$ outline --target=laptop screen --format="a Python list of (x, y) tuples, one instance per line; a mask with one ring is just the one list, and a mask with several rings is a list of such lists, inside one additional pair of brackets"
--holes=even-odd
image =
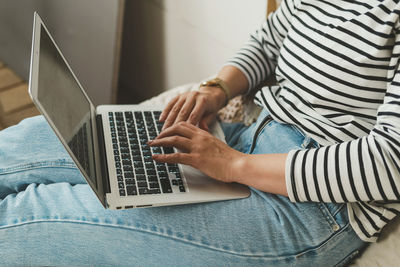
[(81, 166), (81, 170), (83, 170), (97, 188), (95, 168), (91, 121), (90, 104), (73, 75), (65, 61), (61, 55), (45, 29), (41, 26), (40, 42), (38, 86), (38, 99), (56, 127), (59, 133), (66, 142)]

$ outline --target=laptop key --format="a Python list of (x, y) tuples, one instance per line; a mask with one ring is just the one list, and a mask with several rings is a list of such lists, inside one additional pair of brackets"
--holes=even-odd
[(133, 161), (141, 161), (142, 159), (141, 155), (137, 154), (134, 154), (132, 155)]
[(147, 186), (148, 186), (146, 181), (138, 181), (137, 184), (138, 187), (141, 188), (147, 188)]
[(130, 154), (126, 153), (122, 153), (124, 154), (121, 154), (122, 159), (126, 160), (130, 159)]
[(179, 167), (177, 166), (171, 166), (173, 167), (169, 166), (168, 167), (169, 172), (175, 173), (179, 173)]
[(131, 178), (127, 178), (126, 180), (125, 178), (125, 182), (127, 186), (131, 185), (135, 185), (136, 183), (135, 179)]
[(147, 181), (146, 177), (143, 175), (137, 175), (136, 177), (137, 181)]
[(137, 168), (139, 169), (135, 169), (136, 174), (145, 174), (145, 172), (143, 168)]
[(139, 161), (135, 161), (134, 166), (136, 168), (143, 168), (143, 164), (140, 160), (140, 163)]
[(128, 142), (128, 139), (125, 137), (119, 137), (118, 139), (120, 143), (123, 142)]
[(149, 175), (147, 178), (148, 181), (151, 182), (157, 182), (158, 184), (158, 177), (154, 175)]
[(153, 160), (151, 156), (143, 156), (144, 161), (147, 162), (153, 162)]
[(158, 194), (162, 192), (158, 189), (153, 189), (143, 188), (139, 188), (139, 194), (143, 194), (141, 195), (148, 194)]
[(132, 171), (133, 171), (133, 168), (130, 166), (123, 166), (123, 168), (125, 172)]
[(129, 143), (127, 142), (122, 142), (119, 144), (121, 148), (128, 148), (129, 147)]
[(122, 164), (126, 166), (132, 166), (132, 161), (129, 159), (124, 159), (123, 161), (122, 159)]
[(120, 189), (119, 192), (120, 196), (126, 196), (125, 191), (124, 189)]
[(159, 187), (160, 187), (158, 183), (149, 183), (149, 188), (152, 189), (159, 189)]
[(176, 172), (175, 175), (177, 180), (178, 179), (182, 179), (180, 172)]
[(147, 170), (147, 174), (150, 175), (156, 175), (156, 171), (154, 170)]
[(147, 162), (145, 163), (146, 165), (146, 169), (151, 170), (155, 170), (155, 166), (153, 162)]
[(160, 179), (160, 182), (163, 194), (164, 193), (172, 193), (172, 189), (170, 184), (169, 179)]
[(128, 172), (124, 172), (125, 179), (126, 178), (134, 178), (134, 175), (132, 171), (126, 171)]
[(159, 173), (160, 176), (168, 177), (167, 170), (165, 166), (160, 166), (162, 167), (157, 167), (157, 169)]
[(132, 151), (133, 152), (140, 153), (139, 146), (138, 144), (134, 143), (130, 145), (130, 147)]
[(128, 195), (137, 195), (137, 190), (135, 186), (127, 186), (126, 189)]
[(151, 151), (144, 151), (143, 154), (145, 157), (151, 157), (152, 155)]

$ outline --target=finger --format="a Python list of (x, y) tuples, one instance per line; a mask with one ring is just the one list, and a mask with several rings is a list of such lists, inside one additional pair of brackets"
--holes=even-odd
[(179, 95), (175, 97), (169, 102), (160, 115), (159, 120), (160, 122), (164, 121), (171, 110), (172, 108), (178, 100), (180, 96)]
[(160, 139), (156, 139), (148, 142), (148, 145), (152, 147), (156, 146), (169, 147), (174, 147), (180, 150), (185, 151), (189, 151), (191, 150), (191, 146), (192, 144), (190, 140), (184, 137), (178, 136), (169, 136)]
[(154, 140), (162, 138), (169, 136), (173, 136), (177, 135), (191, 139), (194, 136), (195, 132), (194, 134), (195, 129), (191, 128), (189, 123), (182, 122), (178, 124), (168, 128), (162, 131)]
[(174, 104), (167, 117), (165, 120), (162, 130), (163, 130), (171, 126), (174, 122), (184, 103), (185, 103), (185, 99), (184, 97), (180, 97), (176, 103)]
[(192, 111), (192, 110), (196, 103), (196, 100), (197, 92), (191, 92), (186, 100), (186, 101), (179, 112), (179, 113), (174, 122), (174, 124), (175, 124), (181, 121), (186, 121)]
[(197, 125), (201, 119), (204, 113), (205, 109), (205, 103), (203, 99), (204, 98), (199, 98), (194, 107), (187, 121), (188, 121), (188, 123), (195, 125)]
[(152, 156), (155, 161), (166, 163), (176, 163), (188, 165), (192, 165), (192, 157), (190, 154), (186, 153), (174, 153), (172, 154), (155, 154)]

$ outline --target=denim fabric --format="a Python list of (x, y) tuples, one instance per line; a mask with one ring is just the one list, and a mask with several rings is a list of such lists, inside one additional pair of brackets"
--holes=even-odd
[[(81, 175), (68, 155), (43, 118), (40, 116), (23, 121), (18, 125), (0, 132), (0, 265), (67, 266), (83, 266), (87, 265), (106, 266), (241, 266), (329, 266), (344, 264), (365, 245), (356, 235), (349, 224), (345, 204), (292, 203), (285, 197), (269, 194), (253, 189), (249, 198), (229, 201), (164, 207), (113, 211), (104, 209)], [(266, 153), (287, 152), (291, 149), (317, 145), (295, 128), (271, 121), (257, 138), (254, 153)], [(222, 125), (230, 145), (244, 152), (248, 152), (259, 121), (248, 128), (241, 124)], [(264, 113), (259, 117), (268, 115)]]

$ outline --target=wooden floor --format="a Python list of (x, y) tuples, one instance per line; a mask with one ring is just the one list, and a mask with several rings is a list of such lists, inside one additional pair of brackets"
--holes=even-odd
[(39, 114), (39, 112), (34, 106), (32, 102), (28, 93), (28, 86), (26, 81), (24, 81), (3, 63), (0, 60), (0, 130), (5, 128), (16, 124), (23, 119), (29, 117), (35, 116)]

